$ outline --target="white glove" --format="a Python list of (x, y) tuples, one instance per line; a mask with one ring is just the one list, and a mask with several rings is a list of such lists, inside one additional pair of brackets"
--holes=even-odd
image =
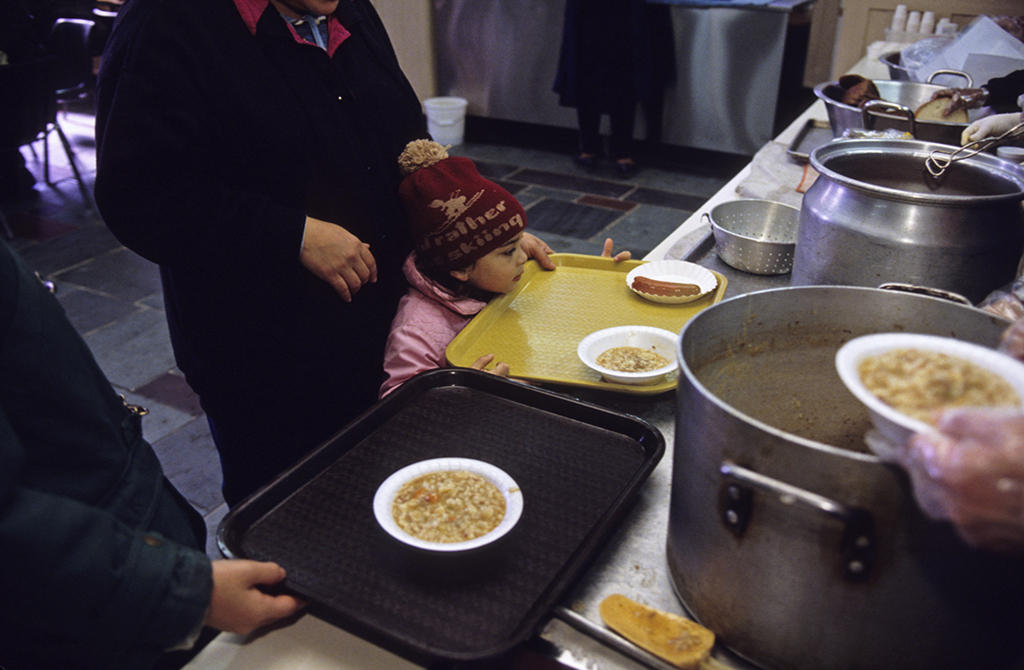
[(1000, 114), (987, 116), (975, 121), (965, 128), (961, 135), (961, 144), (965, 145), (989, 137), (1000, 136), (1022, 121), (1022, 114), (1018, 112)]

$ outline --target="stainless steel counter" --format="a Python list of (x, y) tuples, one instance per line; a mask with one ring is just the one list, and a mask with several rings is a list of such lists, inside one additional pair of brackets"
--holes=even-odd
[[(677, 73), (675, 82), (666, 90), (663, 131), (664, 144), (751, 155), (772, 137), (789, 12), (811, 0), (776, 0), (768, 5), (739, 7), (695, 7), (675, 5), (671, 6)], [(560, 107), (553, 89), (563, 22), (564, 0), (517, 0), (508, 3), (491, 0), (433, 0), (432, 5), (439, 95), (457, 95), (469, 100), (468, 115), (570, 128), (576, 128), (575, 109)], [(643, 119), (638, 119), (638, 137), (644, 136)]]
[[(657, 427), (667, 442), (665, 455), (641, 490), (635, 505), (608, 543), (541, 632), (540, 637), (551, 644), (550, 654), (571, 667), (627, 670), (641, 667), (670, 668), (667, 664), (610, 634), (601, 622), (597, 605), (608, 595), (618, 593), (660, 609), (694, 618), (684, 608), (675, 592), (665, 556), (676, 415), (675, 392), (652, 397), (638, 397), (594, 391), (573, 394), (580, 399), (638, 416)], [(717, 256), (710, 235), (698, 235), (663, 256), (693, 261), (723, 274), (728, 281), (725, 299), (753, 291), (789, 286), (791, 275), (761, 276), (740, 272), (723, 263)], [(723, 667), (744, 670), (755, 667), (730, 652), (721, 645), (716, 645), (715, 657)]]

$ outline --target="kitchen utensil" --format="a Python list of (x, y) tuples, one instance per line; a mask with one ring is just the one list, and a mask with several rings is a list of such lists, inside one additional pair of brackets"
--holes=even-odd
[[(868, 102), (862, 108), (841, 102), (843, 90), (836, 82), (826, 82), (816, 85), (813, 90), (815, 95), (824, 102), (834, 137), (841, 138), (848, 129), (880, 130), (893, 129), (910, 132), (916, 139), (958, 146), (961, 133), (969, 124), (934, 121), (918, 122), (914, 116), (914, 110), (931, 99), (934, 93), (947, 87), (931, 83), (935, 77), (945, 74), (964, 77), (967, 87), (974, 85), (969, 75), (956, 71), (938, 70), (929, 77), (929, 83), (891, 80), (872, 80), (879, 92), (881, 99)], [(969, 121), (973, 121), (979, 114), (978, 110), (969, 110)]]
[(785, 274), (791, 270), (799, 217), (799, 210), (788, 205), (768, 200), (743, 199), (720, 203), (704, 214), (712, 228), (716, 245), (716, 251), (723, 262), (741, 271), (764, 275)]
[(840, 345), (862, 334), (898, 331), (942, 335), (994, 347), (1009, 322), (976, 309), (925, 296), (860, 287), (814, 286), (776, 289), (736, 296), (700, 313), (682, 331), (679, 344), (680, 372), (667, 543), (668, 566), (676, 591), (689, 612), (732, 650), (765, 668), (796, 670), (933, 670), (941, 667), (1010, 668), (1024, 655), (1024, 639), (1017, 633), (1024, 613), (1024, 577), (1019, 558), (975, 551), (962, 542), (949, 524), (931, 521), (918, 510), (905, 475), (865, 450), (863, 436), (872, 426), (867, 410), (841, 383), (833, 360)]
[(792, 276), (793, 285), (838, 284), (873, 286), (892, 281), (958, 292), (976, 303), (996, 288), (1012, 280), (1024, 248), (1021, 202), (1024, 197), (1024, 167), (983, 153), (961, 161), (940, 180), (935, 180), (921, 167), (927, 155), (940, 145), (912, 140), (837, 140), (812, 151), (811, 164), (820, 174), (803, 198)]
[[(468, 369), (438, 369), (415, 376), (256, 494), (231, 509), (218, 529), (218, 545), (226, 556), (276, 561), (288, 571), (284, 587), (308, 600), (319, 617), (428, 667), (500, 656), (532, 636), (612, 532), (663, 454), (665, 441), (657, 429), (635, 417), (531, 386)], [(405, 465), (442, 456), (479, 459), (503, 469), (522, 487), (526, 501), (519, 523), (485, 559), (452, 566), (460, 557), (396, 551), (396, 543), (377, 524), (370, 504), (380, 483)]]
[(948, 167), (954, 162), (967, 159), (977, 155), (981, 152), (1018, 138), (1024, 136), (1024, 122), (1017, 124), (998, 136), (982, 138), (956, 148), (952, 151), (943, 147), (936, 147), (930, 151), (925, 161), (925, 168), (933, 178), (941, 178)]

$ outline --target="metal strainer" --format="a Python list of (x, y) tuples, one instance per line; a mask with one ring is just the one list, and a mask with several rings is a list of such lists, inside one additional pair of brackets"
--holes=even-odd
[(766, 200), (742, 199), (722, 203), (712, 208), (709, 214), (705, 213), (712, 228), (718, 256), (727, 264), (741, 271), (762, 275), (784, 274), (791, 271), (799, 221), (799, 209), (782, 203)]

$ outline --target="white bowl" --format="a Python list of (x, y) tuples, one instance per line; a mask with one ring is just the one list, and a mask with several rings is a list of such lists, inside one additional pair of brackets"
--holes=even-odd
[[(638, 295), (653, 302), (675, 304), (691, 302), (700, 298), (714, 290), (718, 282), (717, 277), (708, 269), (694, 263), (678, 260), (665, 260), (645, 263), (637, 266), (627, 274), (626, 279), (627, 286)], [(694, 284), (699, 287), (699, 291), (696, 295), (678, 296), (667, 296), (651, 294), (634, 288), (634, 281), (638, 276), (657, 281), (661, 281), (685, 284)]]
[[(912, 434), (932, 432), (934, 428), (926, 423), (902, 413), (885, 403), (865, 387), (857, 370), (859, 364), (864, 358), (881, 354), (893, 349), (914, 349), (944, 353), (970, 362), (1003, 378), (1014, 390), (1020, 399), (1024, 400), (1024, 364), (994, 349), (946, 337), (905, 333), (882, 333), (858, 337), (841, 346), (836, 355), (836, 365), (840, 378), (855, 396), (867, 407), (879, 436), (892, 447), (902, 447)], [(882, 457), (891, 456), (891, 452), (885, 449), (886, 445), (880, 445), (869, 439), (868, 446)]]
[[(373, 503), (373, 511), (379, 525), (392, 537), (409, 546), (433, 552), (446, 553), (459, 553), (479, 548), (494, 542), (508, 533), (520, 519), (523, 508), (523, 495), (517, 484), (507, 473), (493, 465), (480, 460), (464, 458), (436, 458), (411, 464), (393, 473), (378, 487)], [(446, 543), (425, 541), (407, 533), (399, 527), (394, 518), (392, 510), (393, 501), (399, 490), (408, 481), (429, 473), (446, 470), (464, 470), (481, 475), (495, 485), (505, 498), (506, 507), (505, 516), (496, 528), (481, 536), (467, 541)]]
[[(673, 332), (660, 328), (638, 325), (607, 328), (590, 334), (581, 340), (577, 348), (578, 356), (585, 365), (602, 375), (605, 380), (625, 384), (638, 385), (658, 383), (666, 374), (675, 372), (678, 366), (675, 349), (678, 336)], [(652, 350), (669, 360), (670, 364), (654, 370), (639, 372), (625, 372), (609, 369), (597, 364), (596, 358), (611, 347), (630, 346)]]

